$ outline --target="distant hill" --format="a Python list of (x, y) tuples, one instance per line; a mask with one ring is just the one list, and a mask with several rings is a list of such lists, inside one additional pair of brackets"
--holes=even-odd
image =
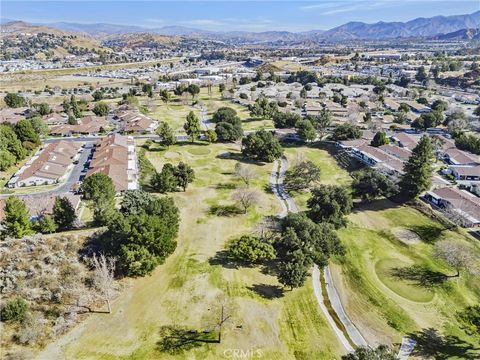
[[(139, 26), (119, 25), (103, 23), (89, 24), (82, 24), (63, 22), (47, 24), (49, 28), (54, 28), (72, 32), (80, 33), (91, 38), (112, 40), (113, 35), (118, 39), (119, 35), (134, 34), (128, 37), (138, 39), (143, 36), (147, 37), (146, 42), (152, 40), (152, 36), (148, 37), (144, 34), (155, 34), (159, 35), (221, 41), (238, 44), (289, 43), (311, 44), (315, 42), (333, 42), (349, 40), (378, 40), (394, 38), (431, 38), (457, 32), (466, 29), (465, 40), (469, 39), (468, 33), (473, 31), (467, 29), (480, 29), (480, 11), (471, 14), (448, 16), (437, 16), (430, 18), (419, 18), (406, 22), (379, 22), (371, 24), (360, 22), (350, 22), (326, 31), (320, 30), (314, 30), (303, 32), (275, 31), (254, 32), (244, 31), (210, 31), (180, 26), (167, 26), (155, 28), (147, 28)], [(450, 38), (463, 39), (461, 33)], [(475, 39), (475, 34), (471, 39)]]
[(40, 59), (58, 57), (62, 58), (68, 55), (80, 55), (88, 52), (109, 51), (111, 50), (103, 47), (98, 40), (90, 36), (76, 32), (69, 32), (58, 29), (45, 26), (34, 25), (20, 21), (15, 21), (2, 24), (1, 31), (3, 43), (2, 51), (5, 57), (24, 58), (28, 58), (32, 57)]
[(480, 29), (478, 28), (474, 29), (473, 28), (469, 29), (463, 29), (456, 31), (444, 34), (440, 34), (433, 37), (432, 38), (432, 39), (439, 40), (479, 40), (480, 38)]
[(443, 16), (438, 16), (430, 18), (419, 18), (406, 22), (379, 22), (372, 24), (368, 24), (361, 22), (350, 22), (327, 31), (320, 36), (324, 39), (334, 41), (354, 39), (379, 39), (394, 38), (417, 37), (431, 37), (436, 35), (449, 33), (468, 28), (476, 28), (480, 27), (480, 10), (474, 13), (465, 15)]

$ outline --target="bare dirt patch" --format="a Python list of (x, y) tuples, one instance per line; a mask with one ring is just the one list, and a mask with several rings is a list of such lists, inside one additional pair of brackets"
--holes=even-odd
[(407, 229), (399, 228), (397, 229), (393, 229), (392, 232), (400, 241), (407, 245), (413, 245), (417, 244), (421, 242), (419, 235), (412, 231)]

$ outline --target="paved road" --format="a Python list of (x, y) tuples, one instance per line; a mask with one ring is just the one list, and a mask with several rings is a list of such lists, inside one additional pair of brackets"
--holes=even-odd
[[(312, 276), (313, 285), (315, 294), (320, 307), (339, 340), (347, 351), (350, 352), (354, 350), (347, 336), (348, 336), (353, 343), (358, 346), (368, 346), (366, 341), (353, 324), (348, 317), (343, 307), (330, 275), (330, 270), (327, 266), (325, 270), (325, 275), (327, 290), (327, 296), (336, 314), (346, 329), (347, 335), (337, 326), (335, 322), (324, 303), (322, 290), (320, 286), (320, 271), (317, 265), (314, 265)], [(275, 195), (280, 201), (282, 209), (278, 216), (281, 218), (285, 217), (289, 211), (295, 213), (299, 211), (293, 199), (284, 188), (283, 183), (286, 171), (288, 167), (288, 160), (283, 156), (279, 161), (275, 161), (270, 177), (270, 185)]]
[(42, 197), (48, 195), (62, 195), (69, 192), (74, 184), (77, 183), (82, 175), (85, 175), (86, 172), (83, 172), (94, 145), (94, 142), (90, 141), (86, 143), (84, 149), (80, 156), (78, 160), (78, 164), (75, 164), (68, 177), (66, 181), (61, 183), (56, 187), (52, 189), (26, 194), (4, 194), (0, 195), (0, 198), (6, 198), (12, 195), (20, 198), (27, 197)]

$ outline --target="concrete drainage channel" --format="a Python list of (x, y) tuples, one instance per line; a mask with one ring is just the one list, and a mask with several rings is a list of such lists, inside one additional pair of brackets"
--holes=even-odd
[[(337, 337), (347, 351), (352, 352), (356, 346), (368, 346), (365, 340), (349, 319), (342, 306), (336, 290), (330, 277), (330, 272), (328, 266), (325, 271), (325, 275), (321, 273), (317, 265), (314, 266), (312, 277), (314, 292), (320, 307), (330, 325), (334, 331)], [(279, 218), (283, 218), (290, 212), (297, 213), (298, 209), (295, 203), (283, 186), (283, 182), (288, 165), (287, 159), (283, 156), (281, 159), (274, 162), (272, 171), (270, 177), (270, 183), (273, 192), (280, 202), (282, 209), (278, 216)]]
[[(321, 272), (316, 263), (313, 268), (312, 277), (313, 287), (318, 303), (328, 322), (345, 349), (349, 352), (353, 352), (355, 348), (361, 346), (365, 347), (369, 346), (364, 338), (349, 318), (342, 305), (340, 298), (334, 285), (329, 265)], [(295, 203), (283, 186), (283, 182), (288, 165), (287, 159), (283, 156), (280, 161), (276, 160), (273, 164), (273, 168), (270, 177), (270, 184), (273, 192), (280, 202), (282, 208), (277, 217), (283, 218), (290, 212), (297, 213), (298, 209)], [(407, 337), (403, 337), (402, 342), (397, 358), (400, 360), (406, 360), (413, 350), (416, 344), (414, 340)]]

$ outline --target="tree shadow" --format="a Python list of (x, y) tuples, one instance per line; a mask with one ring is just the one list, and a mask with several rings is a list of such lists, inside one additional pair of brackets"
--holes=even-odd
[(178, 354), (191, 349), (201, 346), (206, 343), (219, 343), (218, 334), (217, 332), (198, 332), (195, 330), (189, 330), (184, 328), (168, 325), (166, 326), (162, 326), (159, 331), (160, 339), (157, 343), (157, 349), (161, 352), (172, 354)]
[(416, 341), (416, 345), (411, 355), (426, 358), (433, 358), (439, 360), (447, 359), (453, 357), (464, 359), (478, 359), (480, 356), (480, 349), (471, 344), (464, 341), (453, 335), (442, 336), (435, 328), (427, 328), (407, 335), (412, 339)]
[(379, 211), (391, 209), (397, 207), (397, 204), (396, 204), (388, 199), (384, 198), (381, 198), (377, 199), (373, 199), (372, 201), (366, 202), (360, 202), (354, 203), (353, 213), (356, 213), (366, 211)]
[(284, 294), (284, 291), (282, 287), (277, 285), (261, 284), (255, 284), (252, 286), (247, 288), (261, 296), (262, 298), (269, 299), (281, 298)]
[(411, 281), (417, 286), (428, 288), (443, 286), (450, 276), (444, 274), (440, 272), (434, 271), (424, 266), (416, 265), (405, 267), (401, 268), (397, 267), (390, 269), (390, 275), (400, 280), (406, 280)]
[(232, 183), (220, 183), (215, 186), (215, 189), (222, 190), (232, 190), (236, 188), (237, 186), (236, 184)]
[(212, 205), (209, 210), (209, 214), (217, 216), (230, 217), (245, 213), (244, 212), (244, 211), (237, 206), (235, 205), (220, 205), (216, 204), (218, 205)]
[(228, 252), (227, 250), (220, 250), (222, 251), (217, 251), (215, 255), (208, 260), (209, 264), (213, 266), (216, 265), (220, 265), (225, 268), (230, 269), (237, 269), (241, 267), (252, 267), (252, 264), (235, 260), (229, 257)]
[(255, 165), (262, 165), (266, 164), (265, 162), (258, 160), (254, 160), (246, 158), (240, 153), (225, 152), (217, 155), (216, 154), (216, 158), (224, 160), (232, 160), (246, 164)]
[(422, 240), (423, 241), (429, 243), (434, 243), (441, 236), (443, 231), (447, 229), (441, 228), (437, 227), (439, 226), (425, 225), (415, 225), (417, 226), (413, 226), (408, 230), (410, 230), (417, 234)]

